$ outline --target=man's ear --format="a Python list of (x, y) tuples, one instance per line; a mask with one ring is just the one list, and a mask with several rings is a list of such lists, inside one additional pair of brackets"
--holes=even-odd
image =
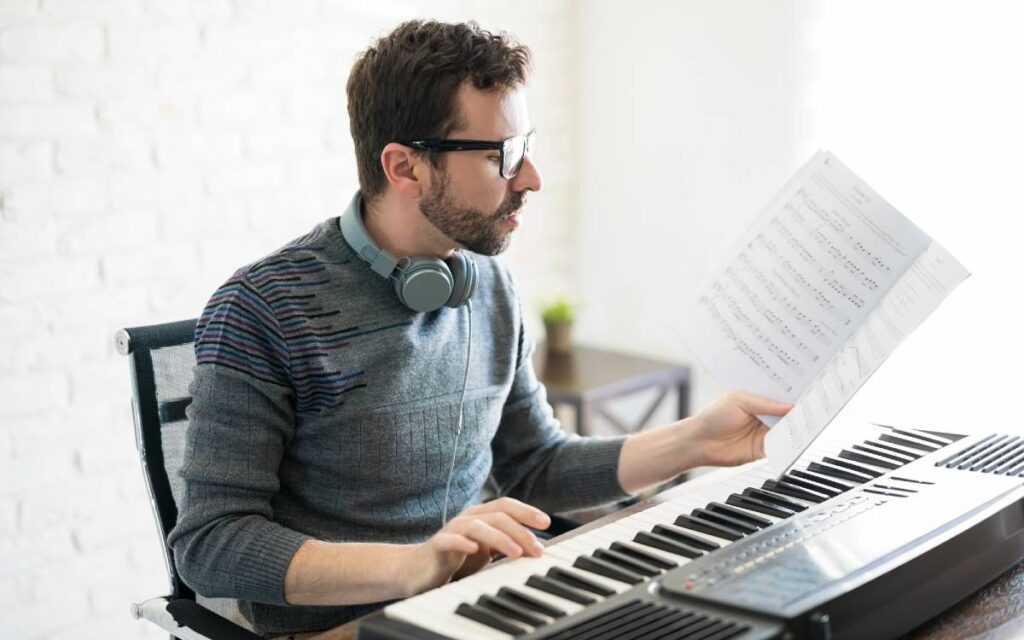
[(424, 179), (429, 180), (424, 160), (421, 155), (415, 154), (413, 148), (393, 142), (387, 144), (383, 149), (380, 156), (381, 165), (391, 188), (408, 197), (415, 198), (419, 197), (423, 188), (430, 185), (424, 184)]

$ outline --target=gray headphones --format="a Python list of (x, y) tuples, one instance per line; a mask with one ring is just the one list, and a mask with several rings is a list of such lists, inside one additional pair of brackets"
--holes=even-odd
[(399, 259), (378, 247), (367, 231), (363, 222), (361, 210), (362, 200), (361, 193), (357, 192), (345, 213), (340, 217), (340, 228), (346, 241), (361, 259), (370, 264), (372, 270), (383, 278), (393, 280), (396, 294), (404, 305), (417, 312), (432, 312), (444, 306), (457, 308), (468, 302), (474, 293), (477, 281), (477, 269), (471, 257), (465, 251), (455, 251), (446, 261), (435, 257), (413, 256)]

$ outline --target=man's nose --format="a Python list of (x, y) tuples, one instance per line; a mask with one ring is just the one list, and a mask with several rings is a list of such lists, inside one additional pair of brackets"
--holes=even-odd
[(524, 159), (519, 171), (513, 180), (512, 188), (516, 191), (538, 191), (542, 189), (543, 185), (543, 178), (539, 169), (531, 157), (528, 154)]

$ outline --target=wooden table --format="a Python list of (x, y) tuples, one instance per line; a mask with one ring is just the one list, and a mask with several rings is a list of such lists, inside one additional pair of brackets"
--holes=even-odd
[[(549, 402), (556, 408), (561, 405), (573, 406), (576, 413), (576, 432), (582, 435), (590, 433), (593, 414), (597, 414), (609, 421), (623, 434), (643, 430), (657, 409), (673, 389), (676, 393), (676, 414), (679, 419), (690, 414), (690, 369), (683, 365), (591, 347), (576, 345), (569, 354), (548, 353), (542, 344), (535, 352), (533, 362), (539, 380), (545, 385)], [(654, 388), (658, 390), (658, 394), (636, 421), (627, 423), (608, 410), (608, 401)]]

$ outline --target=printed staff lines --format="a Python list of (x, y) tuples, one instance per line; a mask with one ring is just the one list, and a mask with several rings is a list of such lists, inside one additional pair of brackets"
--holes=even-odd
[(785, 365), (799, 375), (803, 375), (804, 371), (797, 360), (787, 351), (772, 340), (765, 331), (758, 327), (733, 298), (726, 293), (720, 283), (716, 282), (711, 287), (719, 294), (711, 298), (711, 302), (718, 300), (724, 301), (734, 317), (754, 335), (762, 345)]
[(772, 227), (779, 233), (794, 252), (798, 254), (811, 269), (815, 271), (830, 288), (848, 302), (858, 309), (863, 308), (865, 300), (836, 278), (834, 269), (821, 265), (818, 261), (795, 236), (781, 219), (777, 217), (771, 220)]
[(777, 384), (786, 394), (792, 390), (793, 385), (772, 367), (758, 350), (754, 348), (738, 335), (728, 321), (717, 308), (713, 301), (706, 296), (702, 296), (699, 301), (708, 308), (709, 312), (723, 334), (734, 344), (736, 349), (747, 358), (759, 369), (765, 373), (773, 383)]
[(800, 309), (790, 297), (780, 291), (776, 285), (770, 281), (760, 269), (752, 263), (745, 251), (738, 258), (744, 264), (743, 269), (751, 274), (774, 301), (782, 305), (809, 333), (820, 341), (827, 348), (831, 342), (830, 335), (835, 337), (835, 331), (825, 325), (814, 320)]
[(795, 333), (790, 325), (771, 309), (765, 306), (758, 294), (754, 292), (746, 282), (737, 274), (733, 268), (729, 267), (725, 271), (735, 287), (740, 290), (759, 313), (777, 330), (792, 343), (794, 347), (813, 361), (817, 361), (820, 356), (816, 353)]
[(879, 285), (877, 281), (866, 273), (842, 248), (837, 245), (822, 231), (822, 227), (827, 226), (823, 222), (814, 228), (792, 203), (786, 203), (783, 208), (804, 234), (816, 243), (834, 260), (839, 264), (862, 286), (871, 291), (877, 290)]
[(792, 263), (788, 258), (782, 257), (777, 248), (763, 233), (759, 233), (755, 240), (766, 249), (776, 263), (786, 271), (791, 279), (799, 284), (815, 301), (819, 306), (845, 325), (850, 323), (851, 319), (840, 311), (828, 296), (819, 288), (813, 285)]
[(849, 248), (863, 257), (873, 266), (887, 276), (892, 274), (892, 268), (885, 260), (876, 255), (851, 233), (847, 230), (847, 226), (827, 211), (808, 194), (802, 187), (797, 193), (803, 203), (821, 222), (835, 231), (838, 236), (848, 243)]

